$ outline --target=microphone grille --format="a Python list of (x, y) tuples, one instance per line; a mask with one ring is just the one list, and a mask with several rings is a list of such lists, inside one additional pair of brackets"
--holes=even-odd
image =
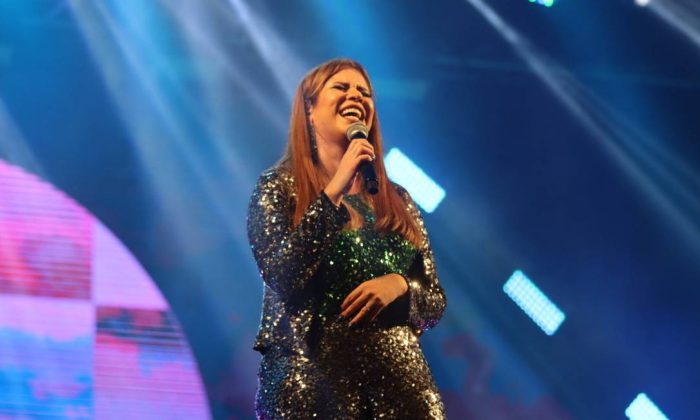
[(361, 122), (355, 122), (349, 126), (346, 132), (346, 137), (351, 141), (359, 138), (363, 139), (367, 139), (369, 130), (368, 127)]

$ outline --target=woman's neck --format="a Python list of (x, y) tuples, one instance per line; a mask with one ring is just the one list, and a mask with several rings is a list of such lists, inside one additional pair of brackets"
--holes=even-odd
[(319, 160), (322, 167), (326, 175), (330, 178), (336, 173), (340, 162), (347, 148), (346, 144), (340, 141), (327, 141), (321, 136), (317, 134), (317, 145)]

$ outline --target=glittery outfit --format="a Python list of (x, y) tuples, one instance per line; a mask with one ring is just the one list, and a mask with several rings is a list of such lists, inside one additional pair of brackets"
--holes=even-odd
[[(262, 319), (254, 349), (263, 354), (256, 397), (256, 412), (259, 419), (364, 419), (368, 418), (403, 419), (445, 419), (444, 407), (421, 349), (418, 337), (438, 322), (447, 303), (444, 292), (437, 279), (432, 252), (419, 211), (407, 192), (395, 184), (426, 237), (418, 249), (399, 234), (379, 234), (373, 228), (375, 219), (371, 209), (360, 196), (347, 195), (343, 202), (354, 207), (365, 219), (364, 227), (353, 230), (343, 229), (350, 216), (344, 204), (337, 208), (323, 192), (310, 204), (296, 229), (291, 221), (295, 206), (294, 177), (278, 167), (265, 171), (259, 179), (251, 199), (248, 218), (248, 235), (264, 284)], [(383, 310), (373, 323), (361, 323), (349, 328), (347, 320), (338, 319), (341, 303), (350, 292), (363, 282), (390, 273), (397, 273), (408, 279), (409, 291)]]

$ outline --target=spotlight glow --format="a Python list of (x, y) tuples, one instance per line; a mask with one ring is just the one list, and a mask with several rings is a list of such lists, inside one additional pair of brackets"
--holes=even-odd
[(700, 47), (700, 12), (697, 1), (691, 0), (657, 1), (646, 0), (649, 9), (676, 30), (680, 32), (698, 47)]
[(446, 191), (434, 181), (420, 168), (401, 152), (396, 148), (392, 148), (386, 156), (384, 160), (388, 177), (402, 186), (409, 192), (411, 196), (420, 207), (428, 213), (432, 213), (437, 207), (446, 195)]
[(565, 319), (565, 315), (521, 270), (516, 270), (504, 285), (503, 290), (545, 333), (550, 336), (554, 334)]
[[(700, 206), (695, 188), (688, 188), (689, 184), (700, 185), (698, 177), (683, 159), (670, 150), (664, 142), (649, 135), (637, 124), (622, 116), (607, 103), (591, 91), (559, 63), (550, 58), (507, 22), (484, 0), (464, 0), (479, 12), (503, 38), (590, 134), (606, 154), (627, 177), (644, 193), (650, 204), (656, 207), (667, 217), (668, 221), (693, 249), (700, 249), (700, 232), (697, 228), (695, 212), (684, 210)], [(700, 46), (700, 32), (694, 28), (700, 28), (700, 19), (683, 3), (651, 1), (648, 8), (688, 36), (696, 45)], [(668, 185), (680, 193), (673, 195)]]
[(554, 5), (554, 0), (529, 0), (529, 2), (538, 4), (542, 5), (546, 7), (550, 7)]
[(625, 411), (625, 415), (631, 420), (668, 420), (668, 418), (644, 393), (640, 393), (628, 407)]

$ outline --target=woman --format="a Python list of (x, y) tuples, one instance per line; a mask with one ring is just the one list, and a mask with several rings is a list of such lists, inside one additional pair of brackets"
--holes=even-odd
[[(248, 220), (249, 240), (264, 283), (262, 320), (254, 349), (263, 354), (256, 397), (257, 418), (327, 419), (390, 418), (415, 419), (444, 418), (444, 408), (417, 338), (440, 320), (447, 301), (436, 275), (433, 256), (419, 211), (406, 190), (388, 180), (382, 158), (382, 140), (368, 75), (361, 65), (345, 58), (323, 63), (306, 74), (293, 99), (288, 148), (278, 164), (261, 175), (251, 198)], [(373, 161), (379, 180), (379, 194), (369, 196), (357, 171), (359, 163)], [(346, 128), (359, 121), (369, 128), (368, 139), (346, 140)]]

